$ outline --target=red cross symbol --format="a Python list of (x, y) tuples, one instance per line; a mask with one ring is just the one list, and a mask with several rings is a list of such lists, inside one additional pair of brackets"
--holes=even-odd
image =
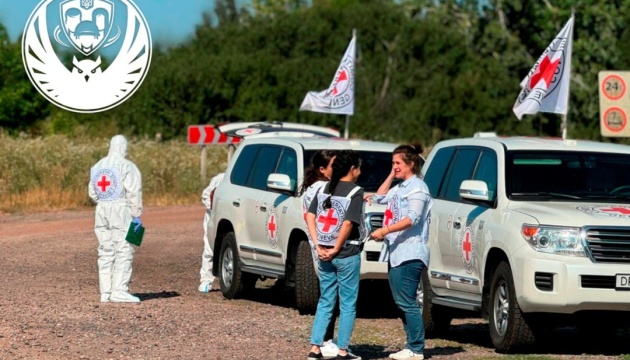
[(545, 56), (530, 78), (530, 82), (529, 86), (531, 90), (536, 86), (541, 79), (545, 81), (545, 87), (548, 88), (555, 74), (556, 69), (560, 63), (560, 59), (557, 59), (552, 63), (548, 56)]
[(335, 226), (338, 222), (338, 218), (334, 218), (334, 211), (331, 207), (327, 212), (326, 216), (320, 215), (317, 220), (319, 224), (320, 223), (323, 224), (322, 232), (329, 232), (331, 226)]
[(466, 231), (464, 236), (463, 249), (465, 256), (466, 262), (470, 262), (470, 254), (472, 250), (472, 244), (470, 240), (470, 235), (471, 235), (469, 231)]
[(275, 215), (272, 215), (269, 220), (268, 227), (267, 225), (270, 235), (271, 239), (275, 238), (276, 234), (275, 235), (276, 228), (275, 219)]
[(101, 188), (102, 193), (103, 192), (106, 192), (107, 188), (111, 185), (111, 183), (104, 174), (101, 178), (101, 179), (96, 185)]
[(384, 214), (383, 226), (389, 226), (393, 220), (393, 217), (394, 215), (392, 211), (390, 206), (388, 206), (385, 211)]
[(601, 209), (601, 211), (606, 212), (611, 212), (620, 213), (624, 215), (630, 215), (630, 209), (623, 207), (612, 207), (614, 208)]

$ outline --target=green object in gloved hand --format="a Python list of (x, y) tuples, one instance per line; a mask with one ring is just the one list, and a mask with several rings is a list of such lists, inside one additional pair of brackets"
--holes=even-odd
[(141, 245), (145, 228), (140, 224), (135, 223), (131, 222), (125, 239), (130, 243), (139, 246)]

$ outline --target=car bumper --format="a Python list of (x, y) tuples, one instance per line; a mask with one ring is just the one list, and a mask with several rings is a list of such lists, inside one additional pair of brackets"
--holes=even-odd
[(361, 253), (361, 263), (360, 278), (361, 280), (368, 279), (388, 279), (388, 273), (387, 262), (380, 262), (378, 261), (382, 244), (371, 241), (365, 243), (364, 249)]
[(523, 312), (549, 312), (565, 314), (571, 314), (578, 311), (597, 310), (630, 311), (630, 292), (615, 289), (615, 279), (617, 274), (630, 274), (630, 265), (593, 263), (589, 258), (582, 258), (566, 256), (550, 255), (539, 253), (530, 248), (524, 247), (512, 257), (513, 261), (512, 270), (515, 283), (518, 302)]

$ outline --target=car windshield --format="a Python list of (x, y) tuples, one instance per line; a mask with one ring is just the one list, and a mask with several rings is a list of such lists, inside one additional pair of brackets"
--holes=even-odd
[(618, 154), (587, 152), (548, 151), (509, 151), (506, 155), (506, 189), (508, 197), (513, 200), (535, 200), (596, 201), (628, 202), (630, 198), (630, 154)]
[[(357, 151), (362, 161), (361, 168), (361, 174), (358, 179), (357, 185), (362, 187), (367, 192), (375, 192), (387, 177), (391, 171), (392, 165), (392, 156), (391, 152), (361, 151)], [(311, 158), (314, 154), (316, 150), (305, 150), (304, 152), (305, 166), (307, 166)], [(392, 186), (396, 184), (395, 182)]]

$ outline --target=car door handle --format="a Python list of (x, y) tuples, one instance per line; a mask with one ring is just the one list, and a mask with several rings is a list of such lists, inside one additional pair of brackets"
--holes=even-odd
[(236, 200), (237, 201), (233, 201), (232, 204), (236, 207), (240, 207), (240, 201)]
[(260, 211), (262, 212), (266, 212), (267, 210), (267, 206), (265, 205), (261, 205), (260, 207)]
[(461, 222), (457, 221), (456, 221), (453, 223), (453, 227), (456, 229), (460, 229), (461, 227)]

